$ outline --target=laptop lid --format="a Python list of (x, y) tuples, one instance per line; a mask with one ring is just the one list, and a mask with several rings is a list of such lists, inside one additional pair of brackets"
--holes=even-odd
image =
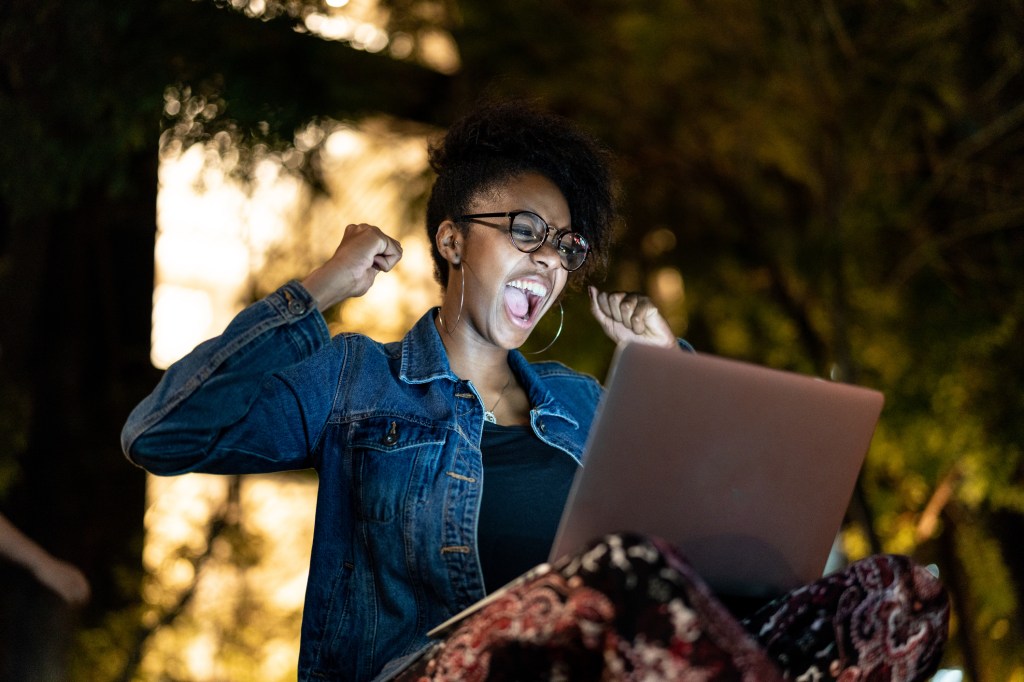
[(582, 547), (586, 542), (610, 532), (630, 531), (659, 536), (676, 545), (717, 594), (747, 597), (773, 596), (821, 577), (831, 546), (839, 529), (883, 405), (881, 392), (711, 356), (634, 344), (619, 350), (585, 450), (584, 466), (576, 476), (549, 559), (555, 560)]

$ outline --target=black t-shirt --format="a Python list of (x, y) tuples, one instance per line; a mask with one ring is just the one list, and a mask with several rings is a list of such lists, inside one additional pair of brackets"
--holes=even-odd
[(477, 535), (480, 560), (487, 592), (492, 592), (536, 565), (546, 561), (578, 464), (566, 453), (548, 445), (535, 436), (529, 426), (504, 426), (485, 423), (481, 445), (484, 473), (484, 484)]

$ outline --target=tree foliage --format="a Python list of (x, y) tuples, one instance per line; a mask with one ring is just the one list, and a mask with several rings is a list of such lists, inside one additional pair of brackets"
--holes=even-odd
[(686, 283), (678, 329), (704, 350), (880, 388), (889, 398), (846, 537), (852, 554), (896, 550), (938, 565), (953, 591), (956, 615), (950, 661), (962, 661), (973, 680), (999, 680), (1019, 672), (1021, 557), (1013, 539), (1021, 524), (1021, 493), (1021, 322), (1024, 315), (1024, 188), (1021, 147), (1024, 142), (1024, 11), (1019, 3), (727, 2), (660, 2), (628, 7), (612, 2), (461, 3), (457, 37), (474, 90), (541, 99), (597, 130), (620, 157), (629, 237), (621, 240), (611, 286), (649, 289), (665, 268), (679, 269)]
[[(446, 77), (415, 64), (355, 50), (296, 32), (292, 14), (256, 20), (206, 1), (164, 0), (149, 3), (85, 1), (72, 5), (14, 0), (0, 4), (0, 299), (7, 321), (0, 327), (0, 501), (6, 514), (51, 552), (82, 567), (93, 584), (93, 599), (80, 624), (84, 635), (77, 659), (100, 679), (117, 679), (139, 631), (144, 474), (125, 462), (117, 438), (128, 412), (158, 379), (149, 361), (158, 148), (169, 92), (189, 92), (191, 104), (203, 103), (187, 133), (204, 140), (223, 132), (244, 144), (283, 145), (297, 127), (315, 116), (353, 117), (374, 111), (419, 121), (433, 116), (432, 97), (445, 91)], [(46, 627), (59, 605), (45, 601), (29, 613), (11, 612), (4, 601), (0, 616), (22, 630), (40, 633), (35, 648), (14, 651), (0, 638), (0, 666), (59, 657), (53, 646), (62, 634)], [(32, 577), (19, 574), (8, 590), (27, 589)]]

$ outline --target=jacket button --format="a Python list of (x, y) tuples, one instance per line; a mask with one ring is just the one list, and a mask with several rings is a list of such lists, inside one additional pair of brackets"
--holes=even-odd
[(397, 424), (394, 420), (390, 423), (390, 427), (385, 436), (383, 442), (388, 445), (392, 445), (396, 443), (398, 439), (397, 428)]
[(538, 422), (538, 427), (541, 432), (544, 433), (546, 432), (546, 427), (544, 422)]
[(288, 303), (288, 308), (290, 312), (294, 315), (301, 315), (306, 312), (306, 305), (300, 300), (295, 298), (291, 298)]

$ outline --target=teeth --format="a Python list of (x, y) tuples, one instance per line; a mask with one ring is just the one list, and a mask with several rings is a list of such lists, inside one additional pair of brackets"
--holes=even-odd
[(547, 293), (547, 287), (540, 283), (528, 280), (514, 280), (516, 281), (509, 282), (508, 285), (539, 297), (544, 297)]

